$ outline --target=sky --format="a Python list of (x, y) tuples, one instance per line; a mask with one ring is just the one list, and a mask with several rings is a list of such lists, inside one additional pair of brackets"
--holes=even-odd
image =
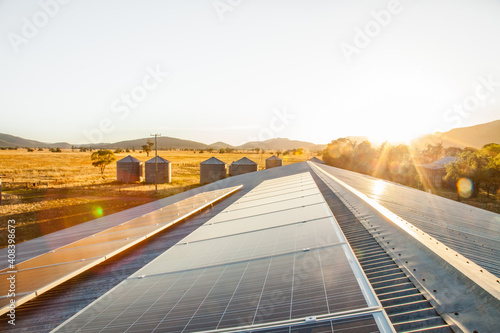
[(81, 143), (110, 142), (147, 137), (153, 133), (208, 143), (222, 141), (234, 145), (277, 137), (323, 143), (345, 136), (367, 136), (374, 140), (404, 141), (423, 134), (492, 121), (500, 118), (500, 1), (426, 0), (419, 1), (257, 0), (193, 0), (187, 1), (129, 0), (0, 0), (0, 132), (38, 141)]

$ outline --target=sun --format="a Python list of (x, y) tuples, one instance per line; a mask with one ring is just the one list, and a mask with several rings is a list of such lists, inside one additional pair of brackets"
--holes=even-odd
[(380, 129), (380, 131), (375, 131), (371, 134), (368, 135), (369, 139), (375, 144), (380, 144), (386, 141), (392, 144), (405, 144), (409, 145), (411, 142), (422, 134), (414, 129), (409, 128), (405, 128), (394, 126), (395, 127), (384, 129)]

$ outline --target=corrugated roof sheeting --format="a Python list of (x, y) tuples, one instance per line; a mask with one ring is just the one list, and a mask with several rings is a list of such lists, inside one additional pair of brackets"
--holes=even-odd
[[(453, 329), (463, 331), (494, 332), (498, 327), (498, 318), (500, 318), (500, 284), (498, 278), (449, 246), (396, 214), (349, 184), (357, 184), (353, 181), (345, 182), (335, 175), (344, 174), (344, 180), (349, 177), (361, 179), (369, 177), (330, 167), (314, 165), (313, 169), (360, 221), (377, 241), (412, 281), (426, 298)], [(393, 185), (410, 191), (413, 198), (418, 198), (423, 192), (394, 184)], [(469, 210), (470, 206), (450, 201), (458, 209)], [(373, 186), (381, 186), (373, 191), (379, 194), (384, 192), (379, 180)], [(425, 203), (432, 203), (433, 199), (439, 202), (442, 198), (431, 195)], [(482, 248), (480, 244), (473, 244), (468, 249)], [(409, 205), (402, 196), (401, 203)], [(367, 249), (360, 249), (360, 254), (366, 253)], [(475, 235), (475, 230), (471, 228), (471, 234)]]
[(368, 176), (328, 166), (317, 165), (349, 185), (366, 195), (394, 213), (450, 247), (464, 256), (472, 260), (500, 278), (500, 214), (491, 212), (398, 184)]

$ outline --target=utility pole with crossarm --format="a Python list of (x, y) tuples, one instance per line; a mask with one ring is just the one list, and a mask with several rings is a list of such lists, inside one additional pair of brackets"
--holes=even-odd
[(154, 136), (155, 138), (155, 190), (157, 193), (157, 182), (158, 164), (158, 157), (157, 152), (158, 148), (157, 143), (157, 137), (160, 136), (161, 138), (161, 132), (160, 134), (156, 133), (158, 134), (150, 134), (150, 136)]

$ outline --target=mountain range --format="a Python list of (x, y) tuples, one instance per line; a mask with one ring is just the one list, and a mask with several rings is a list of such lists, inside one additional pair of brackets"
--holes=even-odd
[[(491, 122), (468, 127), (456, 128), (443, 133), (439, 132), (422, 136), (412, 141), (411, 144), (418, 147), (424, 147), (428, 144), (442, 143), (444, 147), (454, 146), (462, 148), (467, 147), (481, 148), (484, 145), (490, 143), (500, 143), (500, 120), (496, 120)], [(316, 144), (304, 141), (292, 140), (285, 138), (275, 138), (263, 141), (256, 141), (250, 142), (237, 146), (233, 146), (221, 141), (210, 144), (170, 137), (158, 137), (158, 147), (165, 148), (186, 149), (206, 149), (210, 148), (217, 149), (223, 148), (246, 149), (252, 149), (259, 148), (267, 150), (284, 150), (304, 148), (310, 150), (322, 150), (327, 146), (323, 144)], [(0, 147), (10, 147), (35, 148), (39, 147), (48, 148), (60, 148), (67, 149), (73, 146), (79, 147), (83, 144), (71, 144), (66, 142), (48, 143), (23, 138), (7, 134), (0, 134)], [(118, 148), (125, 149), (134, 147), (139, 150), (147, 141), (153, 139), (149, 137), (112, 143), (93, 144), (93, 148), (99, 148), (114, 149)], [(347, 137), (354, 141), (361, 142), (369, 138), (357, 136)], [(337, 138), (332, 136), (332, 140)]]
[[(311, 150), (323, 150), (326, 146), (303, 141), (293, 140), (282, 138), (276, 138), (263, 141), (259, 141), (249, 142), (239, 146), (233, 146), (221, 141), (210, 144), (170, 137), (158, 137), (157, 140), (158, 147), (164, 148), (187, 149), (207, 149), (211, 148), (216, 149), (224, 148), (243, 149), (252, 149), (259, 148), (267, 150), (274, 150), (279, 149), (283, 150), (303, 148)], [(71, 144), (67, 142), (49, 143), (26, 139), (12, 135), (0, 133), (0, 147), (11, 147), (34, 148), (40, 147), (47, 148), (58, 148), (68, 149), (72, 147), (89, 146), (80, 144)], [(112, 143), (108, 143), (92, 144), (92, 147), (97, 148), (114, 149), (119, 148), (123, 149), (135, 147), (137, 149), (141, 149), (142, 145), (146, 144), (148, 140), (154, 140), (151, 138), (139, 138), (141, 139), (128, 140)]]
[(491, 143), (500, 143), (500, 120), (496, 120), (491, 122), (476, 125), (467, 127), (455, 128), (445, 132), (438, 132), (422, 136), (412, 142), (412, 146), (424, 147), (428, 144), (442, 143), (444, 147), (458, 147), (462, 148), (467, 147), (480, 148), (486, 144)]

